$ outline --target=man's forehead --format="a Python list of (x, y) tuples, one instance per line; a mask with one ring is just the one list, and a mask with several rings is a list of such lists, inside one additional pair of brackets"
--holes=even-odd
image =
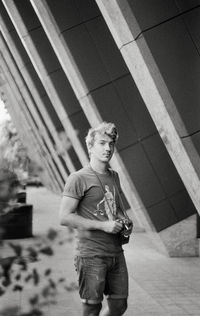
[(100, 141), (112, 142), (113, 141), (111, 137), (105, 134), (96, 133), (95, 138), (95, 140)]

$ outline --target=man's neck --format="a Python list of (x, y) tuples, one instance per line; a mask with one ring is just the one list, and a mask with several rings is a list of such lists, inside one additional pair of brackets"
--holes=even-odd
[(106, 163), (104, 163), (100, 161), (98, 161), (91, 159), (90, 161), (90, 165), (92, 169), (98, 173), (102, 174), (106, 174), (108, 171), (108, 164)]

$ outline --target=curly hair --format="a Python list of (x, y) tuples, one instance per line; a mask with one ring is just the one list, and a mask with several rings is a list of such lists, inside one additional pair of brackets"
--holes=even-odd
[(119, 136), (118, 133), (117, 129), (114, 123), (108, 122), (102, 122), (101, 124), (94, 128), (90, 128), (86, 137), (85, 138), (86, 144), (88, 151), (88, 153), (90, 153), (90, 149), (93, 145), (95, 140), (95, 136), (97, 133), (102, 135), (106, 135), (110, 137), (114, 142), (117, 142)]

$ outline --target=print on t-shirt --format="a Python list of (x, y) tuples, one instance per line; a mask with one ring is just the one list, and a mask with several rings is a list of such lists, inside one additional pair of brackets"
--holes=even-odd
[(114, 195), (107, 184), (106, 186), (105, 184), (105, 191), (104, 198), (97, 204), (97, 208), (95, 214), (96, 215), (98, 214), (103, 215), (107, 215), (108, 219), (111, 220), (115, 220), (116, 213), (116, 209), (115, 192), (115, 187), (113, 187), (113, 189)]

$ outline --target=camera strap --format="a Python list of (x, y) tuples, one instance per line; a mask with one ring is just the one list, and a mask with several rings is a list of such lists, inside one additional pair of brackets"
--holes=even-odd
[(121, 210), (125, 218), (129, 219), (129, 218), (126, 211), (122, 198), (117, 185), (114, 177), (114, 173), (113, 170), (110, 170), (110, 171), (112, 174), (113, 181), (115, 189), (116, 189), (117, 194), (119, 198), (119, 202), (121, 207)]
[[(123, 201), (119, 192), (119, 190), (117, 186), (116, 182), (114, 178), (114, 174), (113, 170), (109, 169), (108, 171), (111, 173), (113, 182), (113, 186), (115, 189), (119, 198), (119, 202), (121, 209), (121, 210), (123, 214), (126, 219), (129, 219), (128, 215), (127, 215)], [(106, 202), (111, 214), (112, 214), (112, 212), (109, 202), (105, 193), (103, 185), (96, 171), (90, 166), (90, 168), (93, 172), (98, 180), (100, 184), (101, 190), (105, 199)]]

